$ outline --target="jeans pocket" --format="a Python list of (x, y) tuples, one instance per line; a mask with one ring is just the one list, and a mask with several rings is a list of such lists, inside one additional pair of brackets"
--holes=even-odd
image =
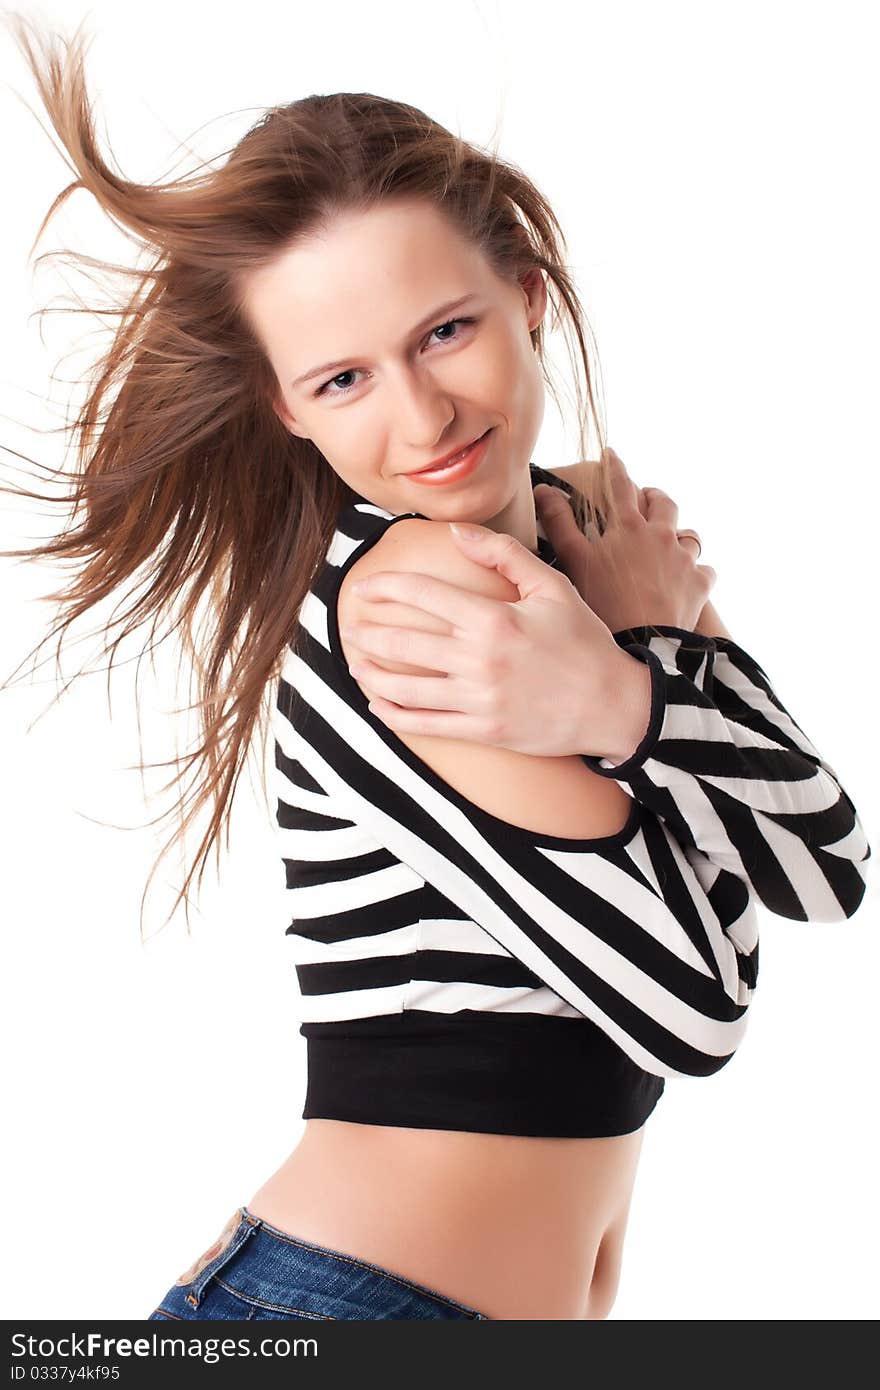
[(237, 1208), (227, 1221), (217, 1238), (175, 1282), (174, 1289), (187, 1290), (184, 1300), (194, 1308), (198, 1308), (208, 1281), (225, 1266), (257, 1229), (256, 1224), (245, 1215), (241, 1208)]

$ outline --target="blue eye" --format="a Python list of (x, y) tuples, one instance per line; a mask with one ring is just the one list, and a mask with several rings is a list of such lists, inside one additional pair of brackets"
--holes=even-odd
[[(316, 390), (314, 394), (316, 398), (326, 393), (332, 396), (342, 396), (354, 389), (354, 385), (342, 386), (335, 390), (327, 392), (329, 387), (346, 377), (350, 377), (355, 374), (356, 369), (348, 369), (329, 380)], [(448, 321), (431, 330), (429, 337), (439, 332), (443, 329), (460, 325), (469, 325), (475, 322), (475, 318), (461, 318)], [(460, 334), (456, 333), (453, 337), (447, 337), (440, 339), (441, 343), (455, 341)]]

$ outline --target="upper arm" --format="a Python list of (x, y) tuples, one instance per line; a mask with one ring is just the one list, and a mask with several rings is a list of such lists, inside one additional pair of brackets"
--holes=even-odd
[[(631, 805), (631, 797), (620, 785), (588, 769), (578, 754), (562, 756), (535, 756), (463, 739), (393, 730), (395, 736), (456, 791), (483, 810), (522, 829), (569, 838), (587, 838), (614, 834), (624, 827)], [(354, 562), (340, 585), (337, 607), (339, 626), (378, 620), (377, 606), (352, 593), (352, 585), (375, 571), (417, 572), (431, 575), (494, 600), (516, 602), (519, 590), (496, 570), (473, 562), (458, 549), (444, 524), (413, 518), (391, 525), (374, 545)], [(382, 601), (381, 621), (447, 635), (453, 630), (445, 620), (403, 603)], [(391, 671), (416, 675), (438, 675), (431, 669), (397, 662), (370, 652), (370, 661)], [(339, 635), (346, 661), (353, 662), (356, 654)]]

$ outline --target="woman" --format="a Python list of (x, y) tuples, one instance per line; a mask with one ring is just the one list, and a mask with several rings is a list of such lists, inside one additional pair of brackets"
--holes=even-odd
[[(179, 602), (202, 686), (203, 768), (183, 829), (210, 795), (215, 808), (199, 861), (215, 841), (268, 691), (274, 720), (279, 822), (310, 1067), (303, 1138), (154, 1308), (151, 1318), (604, 1318), (612, 1307), (644, 1126), (669, 1076), (708, 1075), (727, 1062), (741, 1039), (758, 970), (754, 895), (783, 915), (820, 920), (852, 915), (862, 898), (868, 846), (848, 796), (706, 601), (714, 578), (664, 493), (638, 490), (606, 449), (569, 482), (530, 463), (544, 409), (543, 323), (550, 284), (575, 335), (598, 436), (582, 310), (560, 254), (561, 233), (546, 200), (521, 172), (454, 137), (413, 107), (365, 94), (315, 96), (269, 111), (216, 170), (160, 187), (136, 185), (107, 168), (97, 148), (78, 49), (38, 57), (23, 24), (17, 30), (53, 125), (77, 172), (81, 184), (151, 251), (79, 421), (81, 526), (33, 552), (82, 562), (68, 621), (144, 567), (152, 578), (138, 620)], [(216, 613), (210, 650), (196, 662), (193, 618), (206, 590)], [(456, 540), (448, 521), (479, 522), (483, 541)], [(543, 529), (534, 508), (539, 484), (554, 485)], [(94, 427), (117, 382), (119, 389), (100, 432)]]

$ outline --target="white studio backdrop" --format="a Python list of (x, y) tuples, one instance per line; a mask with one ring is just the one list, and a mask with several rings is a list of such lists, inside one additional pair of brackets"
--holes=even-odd
[[(880, 830), (872, 629), (876, 599), (878, 317), (876, 134), (879, 114), (871, 4), (703, 3), (447, 3), (434, 13), (398, 3), (278, 7), (261, 0), (223, 15), (203, 5), (67, 2), (18, 8), (69, 35), (83, 19), (94, 39), (86, 68), (100, 123), (125, 174), (146, 181), (180, 173), (186, 147), (215, 159), (269, 106), (317, 91), (368, 90), (410, 101), (477, 144), (493, 141), (537, 182), (556, 210), (598, 348), (607, 434), (637, 482), (669, 491), (719, 576), (712, 599), (735, 638), (763, 664), (787, 708), (842, 777), (875, 848)], [(170, 640), (134, 687), (136, 645), (108, 684), (103, 671), (78, 679), (57, 705), (53, 643), (36, 675), (1, 691), (5, 1107), (3, 1315), (9, 1318), (141, 1318), (295, 1145), (303, 1126), (305, 1043), (296, 1030), (296, 974), (285, 950), (282, 869), (272, 840), (274, 805), (243, 779), (219, 879), (210, 863), (187, 936), (182, 911), (159, 933), (185, 869), (179, 857), (166, 857), (146, 903), (144, 945), (138, 927), (142, 888), (172, 824), (149, 828), (168, 796), (146, 802), (139, 774), (138, 718), (148, 761), (190, 746), (171, 710), (182, 699)], [(646, 1133), (613, 1319), (864, 1319), (877, 1315), (876, 1080), (877, 884), (869, 869), (869, 894), (852, 922), (802, 924), (762, 913), (761, 978), (744, 1044), (714, 1078), (671, 1081)], [(0, 29), (5, 206), (0, 228), (4, 329), (0, 343), (0, 481), (21, 480), (11, 448), (58, 466), (63, 439), (23, 429), (57, 427), (98, 325), (79, 315), (35, 314), (71, 291), (49, 262), (34, 274), (26, 259), (41, 219), (72, 174), (15, 91), (47, 122), (18, 49)], [(48, 628), (61, 571), (4, 560), (0, 679), (6, 680)], [(127, 244), (80, 191), (51, 225), (36, 252), (67, 246), (96, 256), (130, 258)], [(49, 507), (0, 496), (3, 550), (48, 533)], [(550, 399), (535, 462), (554, 467), (576, 458)], [(61, 661), (64, 679), (99, 659), (91, 614)]]

